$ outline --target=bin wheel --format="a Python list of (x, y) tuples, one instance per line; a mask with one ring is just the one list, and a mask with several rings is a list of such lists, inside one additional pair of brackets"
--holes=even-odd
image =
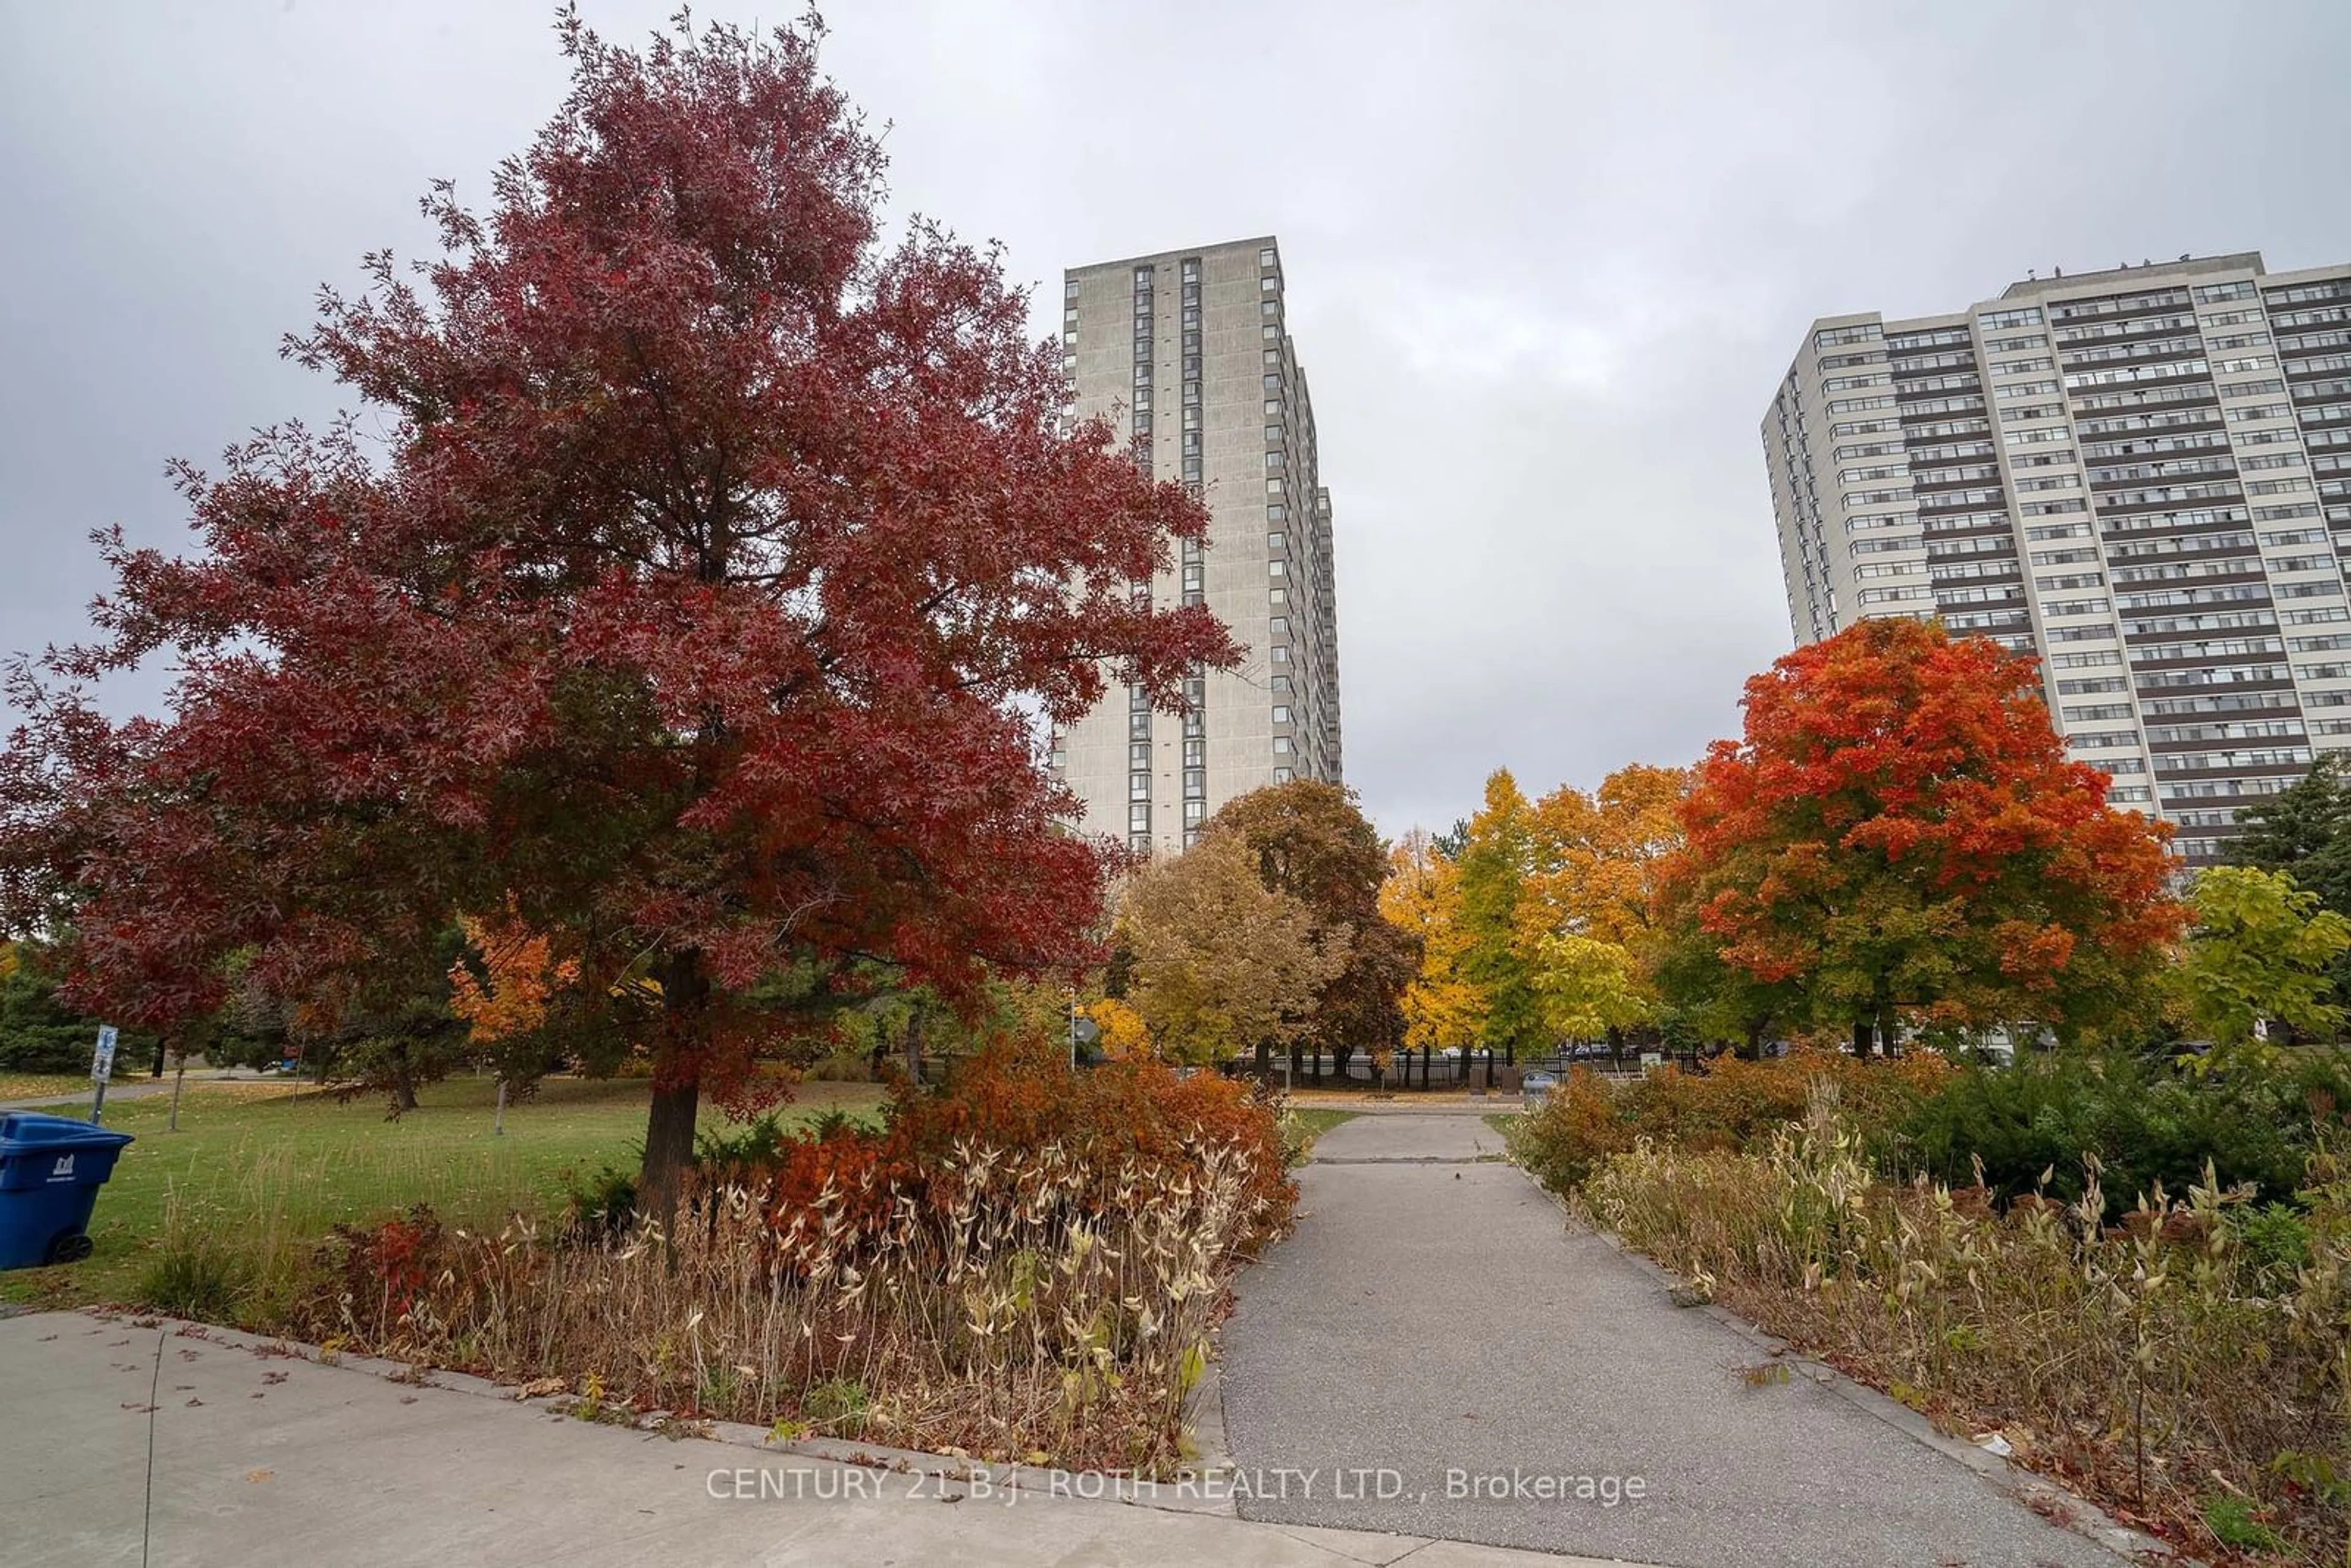
[(53, 1239), (48, 1249), (48, 1261), (53, 1264), (65, 1264), (78, 1262), (90, 1257), (95, 1246), (87, 1233), (76, 1231), (64, 1234)]

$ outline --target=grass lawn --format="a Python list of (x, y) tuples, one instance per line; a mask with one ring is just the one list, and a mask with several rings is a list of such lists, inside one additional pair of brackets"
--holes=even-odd
[(1498, 1134), (1507, 1137), (1520, 1118), (1521, 1113), (1513, 1111), (1488, 1114), (1481, 1119)]
[[(188, 1083), (176, 1133), (168, 1132), (169, 1095), (110, 1103), (104, 1124), (136, 1136), (99, 1196), (91, 1229), (96, 1254), (81, 1264), (0, 1274), (0, 1301), (60, 1305), (130, 1299), (172, 1211), (183, 1221), (293, 1249), (306, 1246), (338, 1222), (371, 1220), (423, 1202), (452, 1224), (494, 1228), (513, 1213), (549, 1214), (561, 1204), (568, 1179), (611, 1165), (633, 1172), (650, 1092), (643, 1080), (549, 1080), (532, 1100), (509, 1104), (504, 1137), (492, 1136), (495, 1085), (469, 1077), (428, 1087), (418, 1110), (389, 1122), (379, 1096), (341, 1103), (304, 1085), (277, 1082)], [(861, 1113), (879, 1107), (883, 1091), (865, 1084), (804, 1083), (785, 1113), (789, 1119), (810, 1118), (832, 1108)], [(87, 1115), (87, 1098), (78, 1105), (45, 1108), (49, 1113)], [(705, 1130), (726, 1124), (706, 1105), (701, 1120)]]
[(0, 1071), (0, 1102), (5, 1102), (59, 1094), (85, 1093), (91, 1088), (88, 1072), (46, 1073)]
[(1354, 1118), (1360, 1113), (1355, 1111), (1325, 1107), (1292, 1105), (1291, 1114), (1315, 1136), (1319, 1137), (1339, 1124)]

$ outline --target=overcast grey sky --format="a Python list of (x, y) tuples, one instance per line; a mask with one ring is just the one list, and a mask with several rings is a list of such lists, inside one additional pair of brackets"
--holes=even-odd
[[(2273, 270), (2351, 259), (2351, 7), (2341, 1), (2077, 5), (1447, 4), (873, 0), (831, 6), (830, 69), (889, 134), (893, 205), (1006, 244), (1015, 277), (1050, 285), (1065, 266), (1266, 232), (1279, 235), (1335, 511), (1347, 774), (1385, 831), (1453, 821), (1501, 763), (1531, 789), (1592, 782), (1625, 761), (1683, 762), (1736, 725), (1739, 683), (1790, 645), (1757, 427), (1768, 398), (1813, 316), (1959, 308), (2035, 268), (2261, 248)], [(363, 250), (423, 251), (414, 199), (435, 175), (486, 201), (488, 170), (549, 115), (565, 85), (545, 5), (515, 0), (0, 1), (0, 652), (75, 636), (101, 579), (86, 533), (111, 520), (157, 543), (185, 537), (161, 465), (172, 454), (206, 460), (254, 424), (339, 407), (338, 390), (277, 360), (321, 280), (351, 285)], [(672, 0), (582, 0), (600, 32), (641, 38)], [(797, 10), (707, 0), (696, 14), (748, 22)]]

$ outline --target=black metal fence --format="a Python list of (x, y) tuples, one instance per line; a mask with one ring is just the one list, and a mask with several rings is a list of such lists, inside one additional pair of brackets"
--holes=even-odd
[[(1273, 1082), (1297, 1088), (1362, 1086), (1397, 1092), (1438, 1092), (1481, 1086), (1497, 1092), (1514, 1091), (1526, 1074), (1541, 1071), (1562, 1077), (1572, 1067), (1582, 1067), (1604, 1074), (1636, 1075), (1643, 1070), (1639, 1055), (1575, 1054), (1566, 1050), (1535, 1055), (1481, 1051), (1468, 1052), (1413, 1050), (1394, 1051), (1384, 1075), (1368, 1051), (1353, 1052), (1343, 1066), (1331, 1052), (1303, 1053), (1294, 1061), (1285, 1054), (1272, 1056), (1269, 1075)], [(1242, 1058), (1233, 1070), (1249, 1077), (1259, 1073), (1253, 1056)]]

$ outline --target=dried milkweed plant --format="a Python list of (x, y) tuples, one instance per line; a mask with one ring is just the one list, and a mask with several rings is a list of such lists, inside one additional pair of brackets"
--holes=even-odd
[(1237, 1255), (1274, 1224), (1249, 1149), (1195, 1141), (1176, 1160), (1128, 1159), (1107, 1169), (1055, 1143), (1015, 1152), (964, 1142), (909, 1185), (875, 1162), (855, 1166), (787, 1202), (759, 1178), (712, 1182), (693, 1193), (673, 1235), (648, 1223), (601, 1239), (517, 1218), (496, 1235), (444, 1229), (425, 1215), (342, 1236), (334, 1288), (313, 1304), (314, 1329), (382, 1355), (599, 1389), (600, 1404), (771, 1425), (785, 1436), (832, 1436), (919, 1448), (956, 1448), (978, 1456), (1165, 1474), (1182, 1459), (1184, 1399), (1201, 1375)]

